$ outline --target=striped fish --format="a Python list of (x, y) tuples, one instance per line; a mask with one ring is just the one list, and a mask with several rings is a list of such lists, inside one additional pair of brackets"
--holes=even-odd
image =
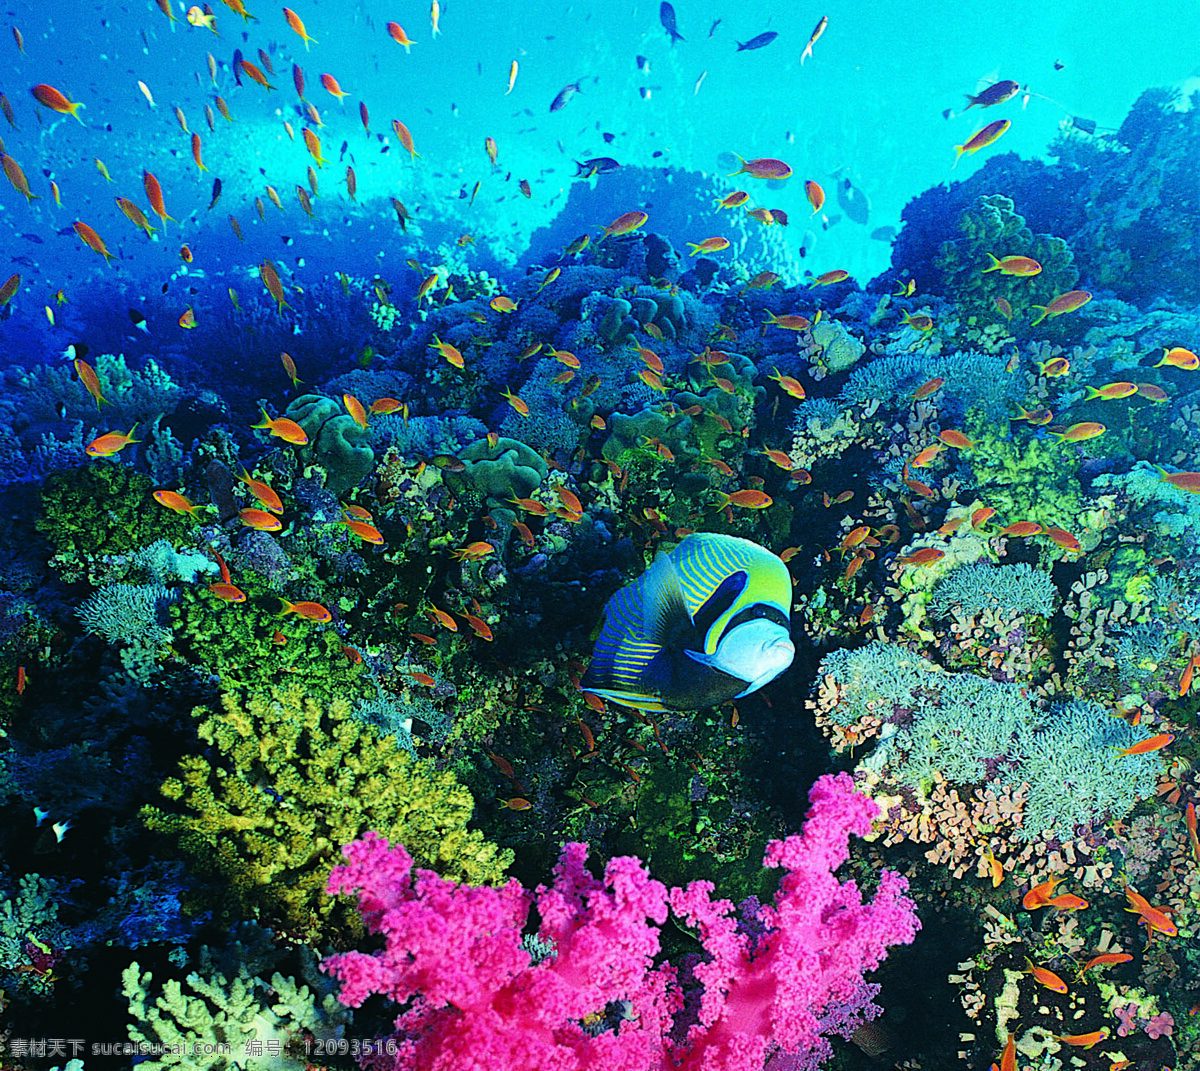
[(786, 565), (768, 550), (750, 541), (720, 534), (704, 533), (687, 536), (673, 552), (661, 552), (643, 576), (619, 590), (608, 602), (592, 659), (580, 687), (622, 704), (650, 711), (703, 709), (751, 693), (781, 674), (791, 665), (795, 650), (789, 635), (791, 580)]

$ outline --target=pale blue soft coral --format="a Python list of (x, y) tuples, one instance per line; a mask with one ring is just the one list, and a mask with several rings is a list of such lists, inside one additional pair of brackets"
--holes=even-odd
[(1102, 704), (1076, 699), (1059, 706), (1037, 726), (1025, 729), (1019, 736), (1018, 746), (1026, 753), (1020, 774), (1031, 784), (1020, 838), (1029, 842), (1044, 832), (1062, 841), (1073, 838), (1077, 827), (1085, 826), (1101, 816), (1119, 817), (1127, 814), (1138, 800), (1150, 797), (1156, 787), (1159, 764), (1153, 755), (1121, 755), (1120, 751), (1148, 738), (1146, 732), (1115, 717)]
[(1122, 756), (1118, 750), (1149, 738), (1146, 730), (1128, 725), (1100, 705), (1075, 699), (1046, 711), (1035, 705), (1019, 683), (997, 681), (967, 673), (947, 673), (897, 645), (875, 642), (856, 650), (835, 652), (823, 659), (819, 671), (839, 685), (839, 701), (829, 716), (842, 726), (868, 714), (880, 715), (897, 727), (885, 726), (880, 745), (863, 764), (889, 773), (898, 781), (927, 791), (936, 771), (959, 785), (991, 784), (1000, 789), (1029, 785), (1024, 822), (1016, 836), (1029, 842), (1045, 835), (1065, 841), (1075, 836), (1077, 828), (1127, 813), (1138, 800), (1151, 796), (1161, 764), (1156, 753)]
[(963, 410), (979, 407), (992, 420), (1008, 419), (1024, 391), (1024, 380), (1006, 371), (1006, 360), (1003, 356), (966, 351), (932, 355), (925, 355), (903, 352), (881, 357), (859, 366), (851, 373), (839, 396), (843, 405), (865, 404), (875, 399), (890, 407), (906, 402), (917, 388), (936, 377), (945, 381), (941, 389), (943, 401), (952, 400)]
[(1152, 520), (1159, 534), (1178, 536), (1189, 534), (1193, 539), (1200, 535), (1200, 495), (1191, 494), (1163, 480), (1155, 467), (1141, 460), (1129, 472), (1122, 474), (1101, 474), (1094, 479), (1093, 486), (1103, 490), (1122, 490), (1141, 506), (1149, 506), (1153, 509)]
[(832, 676), (841, 687), (840, 702), (830, 713), (832, 720), (839, 725), (849, 725), (871, 713), (890, 719), (896, 706), (908, 707), (913, 705), (924, 688), (936, 687), (941, 679), (935, 675), (935, 668), (917, 654), (897, 644), (873, 641), (860, 648), (835, 650), (821, 662), (821, 676)]
[(22, 994), (48, 994), (53, 984), (50, 972), (29, 969), (37, 953), (55, 958), (72, 946), (68, 931), (58, 920), (58, 885), (32, 872), (22, 876), (16, 894), (0, 886), (0, 937), (0, 987)]
[(1035, 569), (1024, 563), (999, 566), (988, 563), (974, 563), (957, 567), (936, 584), (931, 593), (930, 610), (936, 613), (948, 611), (957, 605), (969, 614), (985, 609), (1001, 609), (1006, 611), (1049, 616), (1053, 611), (1057, 590), (1048, 572)]
[(128, 643), (152, 647), (166, 643), (172, 633), (160, 623), (159, 606), (168, 598), (168, 591), (162, 584), (132, 584), (118, 583), (104, 586), (91, 596), (78, 608), (77, 613), (86, 631), (102, 637), (111, 643)]

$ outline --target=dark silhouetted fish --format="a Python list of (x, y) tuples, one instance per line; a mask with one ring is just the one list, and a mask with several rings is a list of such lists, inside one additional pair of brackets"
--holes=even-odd
[(752, 50), (760, 49), (767, 46), (777, 38), (778, 33), (773, 31), (767, 31), (756, 36), (744, 43), (737, 43), (737, 51)]
[(608, 157), (586, 159), (584, 162), (574, 161), (577, 170), (576, 177), (589, 177), (614, 172), (621, 166), (615, 159)]
[(672, 5), (664, 0), (660, 6), (660, 21), (663, 27), (671, 38), (672, 45), (677, 41), (684, 41), (685, 39), (677, 30), (675, 10)]
[(207, 209), (211, 211), (219, 201), (222, 191), (222, 183), (220, 177), (214, 179), (211, 196), (210, 204)]
[(847, 178), (840, 181), (837, 185), (837, 197), (839, 205), (850, 220), (861, 225), (867, 225), (870, 211), (870, 202), (866, 195)]
[(648, 73), (650, 69), (650, 62), (648, 58), (640, 54), (635, 57), (637, 68), (641, 71)]
[(573, 97), (577, 93), (581, 91), (581, 87), (579, 82), (575, 82), (567, 85), (556, 96), (550, 106), (550, 111), (555, 112), (562, 109)]

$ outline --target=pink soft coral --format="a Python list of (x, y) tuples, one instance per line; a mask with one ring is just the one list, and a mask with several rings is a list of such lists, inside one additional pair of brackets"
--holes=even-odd
[[(879, 965), (889, 944), (911, 941), (919, 926), (902, 877), (884, 871), (872, 903), (864, 905), (853, 881), (841, 885), (831, 872), (847, 858), (849, 834), (867, 832), (877, 808), (843, 775), (822, 777), (813, 788), (804, 833), (769, 844), (764, 864), (785, 870), (774, 904), (755, 911), (754, 937), (735, 919), (731, 902), (711, 899), (711, 882), (667, 890), (633, 857), (612, 859), (600, 881), (586, 870), (586, 844), (566, 844), (550, 885), (529, 893), (513, 880), (500, 889), (457, 886), (426, 870), (411, 874), (411, 856), (371, 832), (343, 849), (347, 862), (333, 870), (329, 893), (358, 891), (364, 922), (385, 938), (385, 949), (371, 954), (348, 952), (328, 958), (323, 966), (342, 981), (342, 1002), (355, 1007), (377, 992), (407, 1006), (396, 1019), (395, 1056), (373, 1058), (373, 1066), (401, 1071), (507, 1071), (541, 1066), (563, 1071), (710, 1071), (758, 1071), (770, 1056), (815, 1064), (829, 1051), (824, 1032), (848, 1030), (875, 1012), (862, 973)], [(697, 1013), (684, 1041), (670, 1032), (685, 1000), (673, 965), (654, 963), (669, 908), (697, 931), (706, 955), (691, 973), (702, 986)], [(554, 953), (534, 963), (521, 943), (530, 907), (537, 907), (540, 940), (553, 943)]]

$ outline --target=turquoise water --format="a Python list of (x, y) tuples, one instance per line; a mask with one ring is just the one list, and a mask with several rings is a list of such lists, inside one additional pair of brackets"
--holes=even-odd
[[(1200, 7), (1157, 3), (674, 4), (675, 43), (662, 4), (304, 3), (308, 48), (277, 5), (148, 3), (18, 5), (0, 19), (3, 167), (0, 200), (0, 1068), (286, 1067), (322, 1066), (415, 1069), (585, 1067), (841, 1068), (990, 1066), (1019, 1037), (1018, 1067), (1200, 1067), (1195, 745), (1192, 677), (1199, 664), (1197, 419)], [(412, 942), (418, 981), (401, 956), (364, 982), (347, 951), (381, 947), (369, 903), (324, 894), (340, 850), (372, 830), (462, 887), (549, 884), (564, 843), (589, 844), (593, 869), (632, 855), (667, 887), (707, 880), (739, 910), (731, 992), (702, 1014), (688, 957), (732, 954), (628, 863), (641, 905), (590, 947), (517, 908), (421, 901), (389, 939)], [(810, 787), (827, 800), (838, 771), (879, 806), (873, 837), (853, 840), (837, 894), (827, 872), (845, 854), (827, 843), (789, 894), (763, 851), (804, 828)], [(140, 1059), (120, 1044), (230, 1044), (214, 1063)], [(846, 962), (810, 961), (798, 982), (776, 939), (790, 931), (805, 952), (835, 941)], [(366, 843), (372, 877), (395, 896), (406, 867)], [(1026, 957), (1070, 981), (1062, 1001), (1022, 969)], [(966, 110), (967, 98), (1008, 79), (1010, 100)], [(873, 806), (842, 801), (834, 843)], [(1095, 980), (1076, 971), (1098, 953), (1127, 955)], [(1051, 878), (1090, 903), (1036, 901)], [(1003, 119), (997, 141), (957, 157), (956, 148)], [(1090, 1050), (1053, 1037), (1102, 1029), (1112, 1035)], [(739, 158), (787, 171), (778, 181), (738, 172)], [(605, 892), (571, 916), (588, 933)], [(461, 966), (479, 959), (483, 982), (466, 993)], [(657, 986), (681, 1003), (658, 1022)], [(362, 1006), (339, 1006), (333, 973)], [(787, 923), (759, 911), (778, 894)]]

